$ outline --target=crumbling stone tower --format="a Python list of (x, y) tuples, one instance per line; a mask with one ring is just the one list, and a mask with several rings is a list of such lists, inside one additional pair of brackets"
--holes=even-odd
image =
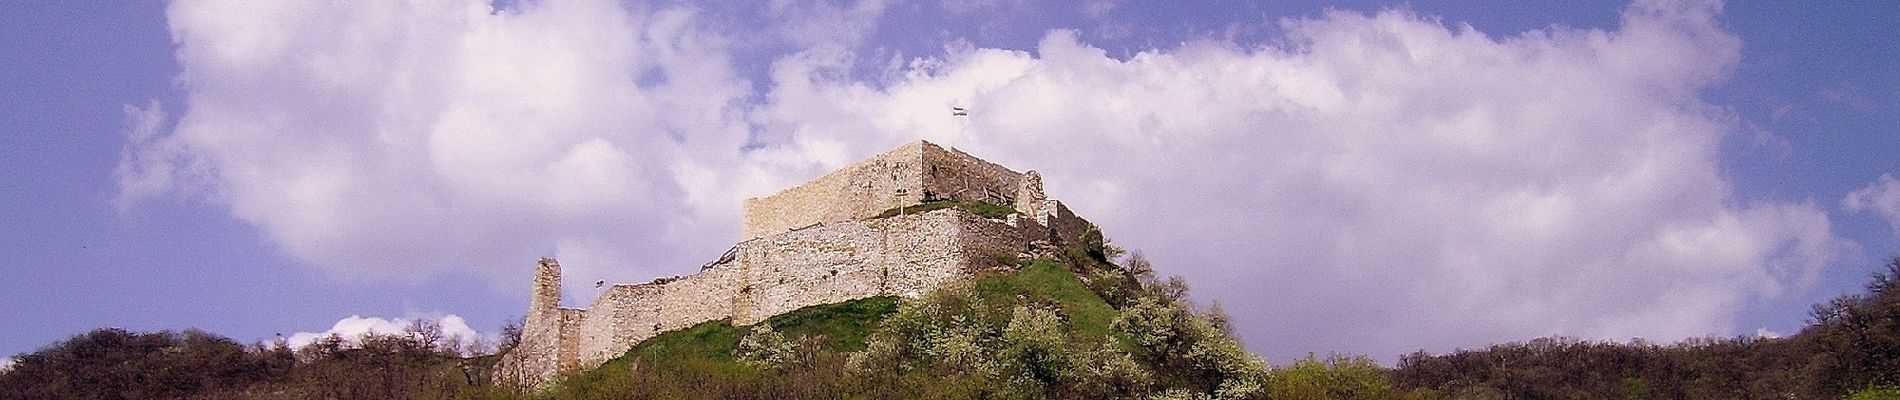
[[(748, 325), (798, 308), (884, 295), (915, 296), (987, 269), (1014, 267), (1008, 262), (1079, 236), (1091, 224), (1044, 194), (1042, 178), (1034, 171), (1020, 173), (952, 149), (918, 140), (770, 196), (746, 200), (743, 240), (693, 275), (660, 278), (641, 284), (614, 284), (585, 309), (560, 307), (560, 265), (546, 257), (537, 265), (533, 291), (521, 341), (496, 364), (496, 378), (539, 386), (560, 371), (576, 367), (592, 367), (620, 355), (639, 342), (665, 332), (715, 320), (728, 320), (735, 325)], [(1014, 210), (998, 219), (954, 207), (890, 215), (887, 211), (945, 201), (984, 203)]]

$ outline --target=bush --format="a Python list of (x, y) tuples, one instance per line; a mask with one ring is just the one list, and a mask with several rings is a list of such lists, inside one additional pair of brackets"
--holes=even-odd
[(1334, 355), (1322, 360), (1310, 355), (1273, 371), (1269, 392), (1272, 398), (1283, 399), (1379, 399), (1393, 397), (1393, 388), (1386, 370), (1367, 357)]
[(232, 340), (201, 331), (136, 333), (116, 328), (103, 328), (79, 335), (35, 352), (19, 356), (13, 368), (0, 376), (0, 398), (165, 398), (188, 397), (221, 390), (239, 389), (254, 384), (281, 378), (294, 361), (281, 349), (248, 348)]

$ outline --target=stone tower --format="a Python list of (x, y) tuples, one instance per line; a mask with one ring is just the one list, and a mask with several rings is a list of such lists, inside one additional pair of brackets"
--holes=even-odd
[(527, 318), (545, 321), (559, 318), (559, 309), (561, 298), (562, 273), (560, 265), (555, 259), (544, 257), (539, 259), (534, 276), (531, 297), (529, 303), (530, 312)]
[(556, 260), (544, 257), (539, 260), (535, 269), (528, 311), (523, 323), (519, 341), (496, 366), (496, 376), (507, 380), (538, 385), (549, 380), (557, 372), (577, 364), (578, 354), (576, 335), (579, 331), (572, 326), (581, 318), (582, 310), (561, 307), (562, 268)]

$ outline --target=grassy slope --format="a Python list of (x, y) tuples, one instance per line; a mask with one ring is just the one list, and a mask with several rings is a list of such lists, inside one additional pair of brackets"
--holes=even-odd
[(1103, 337), (1111, 333), (1110, 324), (1115, 316), (1115, 311), (1105, 300), (1085, 286), (1067, 266), (1051, 260), (1036, 260), (1016, 273), (988, 277), (978, 280), (973, 291), (975, 295), (986, 303), (996, 305), (1013, 304), (1026, 300), (1033, 303), (1051, 303), (1060, 305), (1065, 316), (1069, 318), (1075, 331), (1085, 337)]
[[(756, 377), (760, 371), (736, 362), (731, 355), (739, 340), (751, 331), (751, 326), (734, 327), (727, 319), (705, 322), (686, 329), (668, 332), (642, 342), (623, 355), (607, 362), (600, 367), (570, 376), (563, 386), (573, 389), (599, 384), (613, 378), (605, 375), (628, 370), (636, 361), (641, 367), (738, 378)], [(871, 333), (883, 316), (896, 309), (897, 299), (885, 296), (807, 307), (770, 318), (766, 322), (789, 337), (824, 335), (830, 349), (836, 351), (852, 351), (864, 348), (864, 338)]]

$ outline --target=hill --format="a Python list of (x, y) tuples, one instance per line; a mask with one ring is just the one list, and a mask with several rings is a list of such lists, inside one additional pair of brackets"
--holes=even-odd
[(1172, 398), (1265, 398), (1267, 365), (1247, 352), (1226, 332), (1225, 317), (1214, 312), (1195, 312), (1183, 301), (1186, 289), (1179, 279), (1157, 280), (1144, 261), (1130, 269), (1107, 261), (1117, 250), (1103, 244), (1097, 232), (1085, 244), (1065, 249), (1060, 257), (1018, 261), (1020, 268), (1002, 270), (913, 299), (885, 296), (803, 308), (749, 326), (734, 326), (728, 321), (708, 322), (648, 339), (601, 367), (560, 376), (546, 393), (557, 398), (1100, 398), (1136, 398), (1157, 395)]

